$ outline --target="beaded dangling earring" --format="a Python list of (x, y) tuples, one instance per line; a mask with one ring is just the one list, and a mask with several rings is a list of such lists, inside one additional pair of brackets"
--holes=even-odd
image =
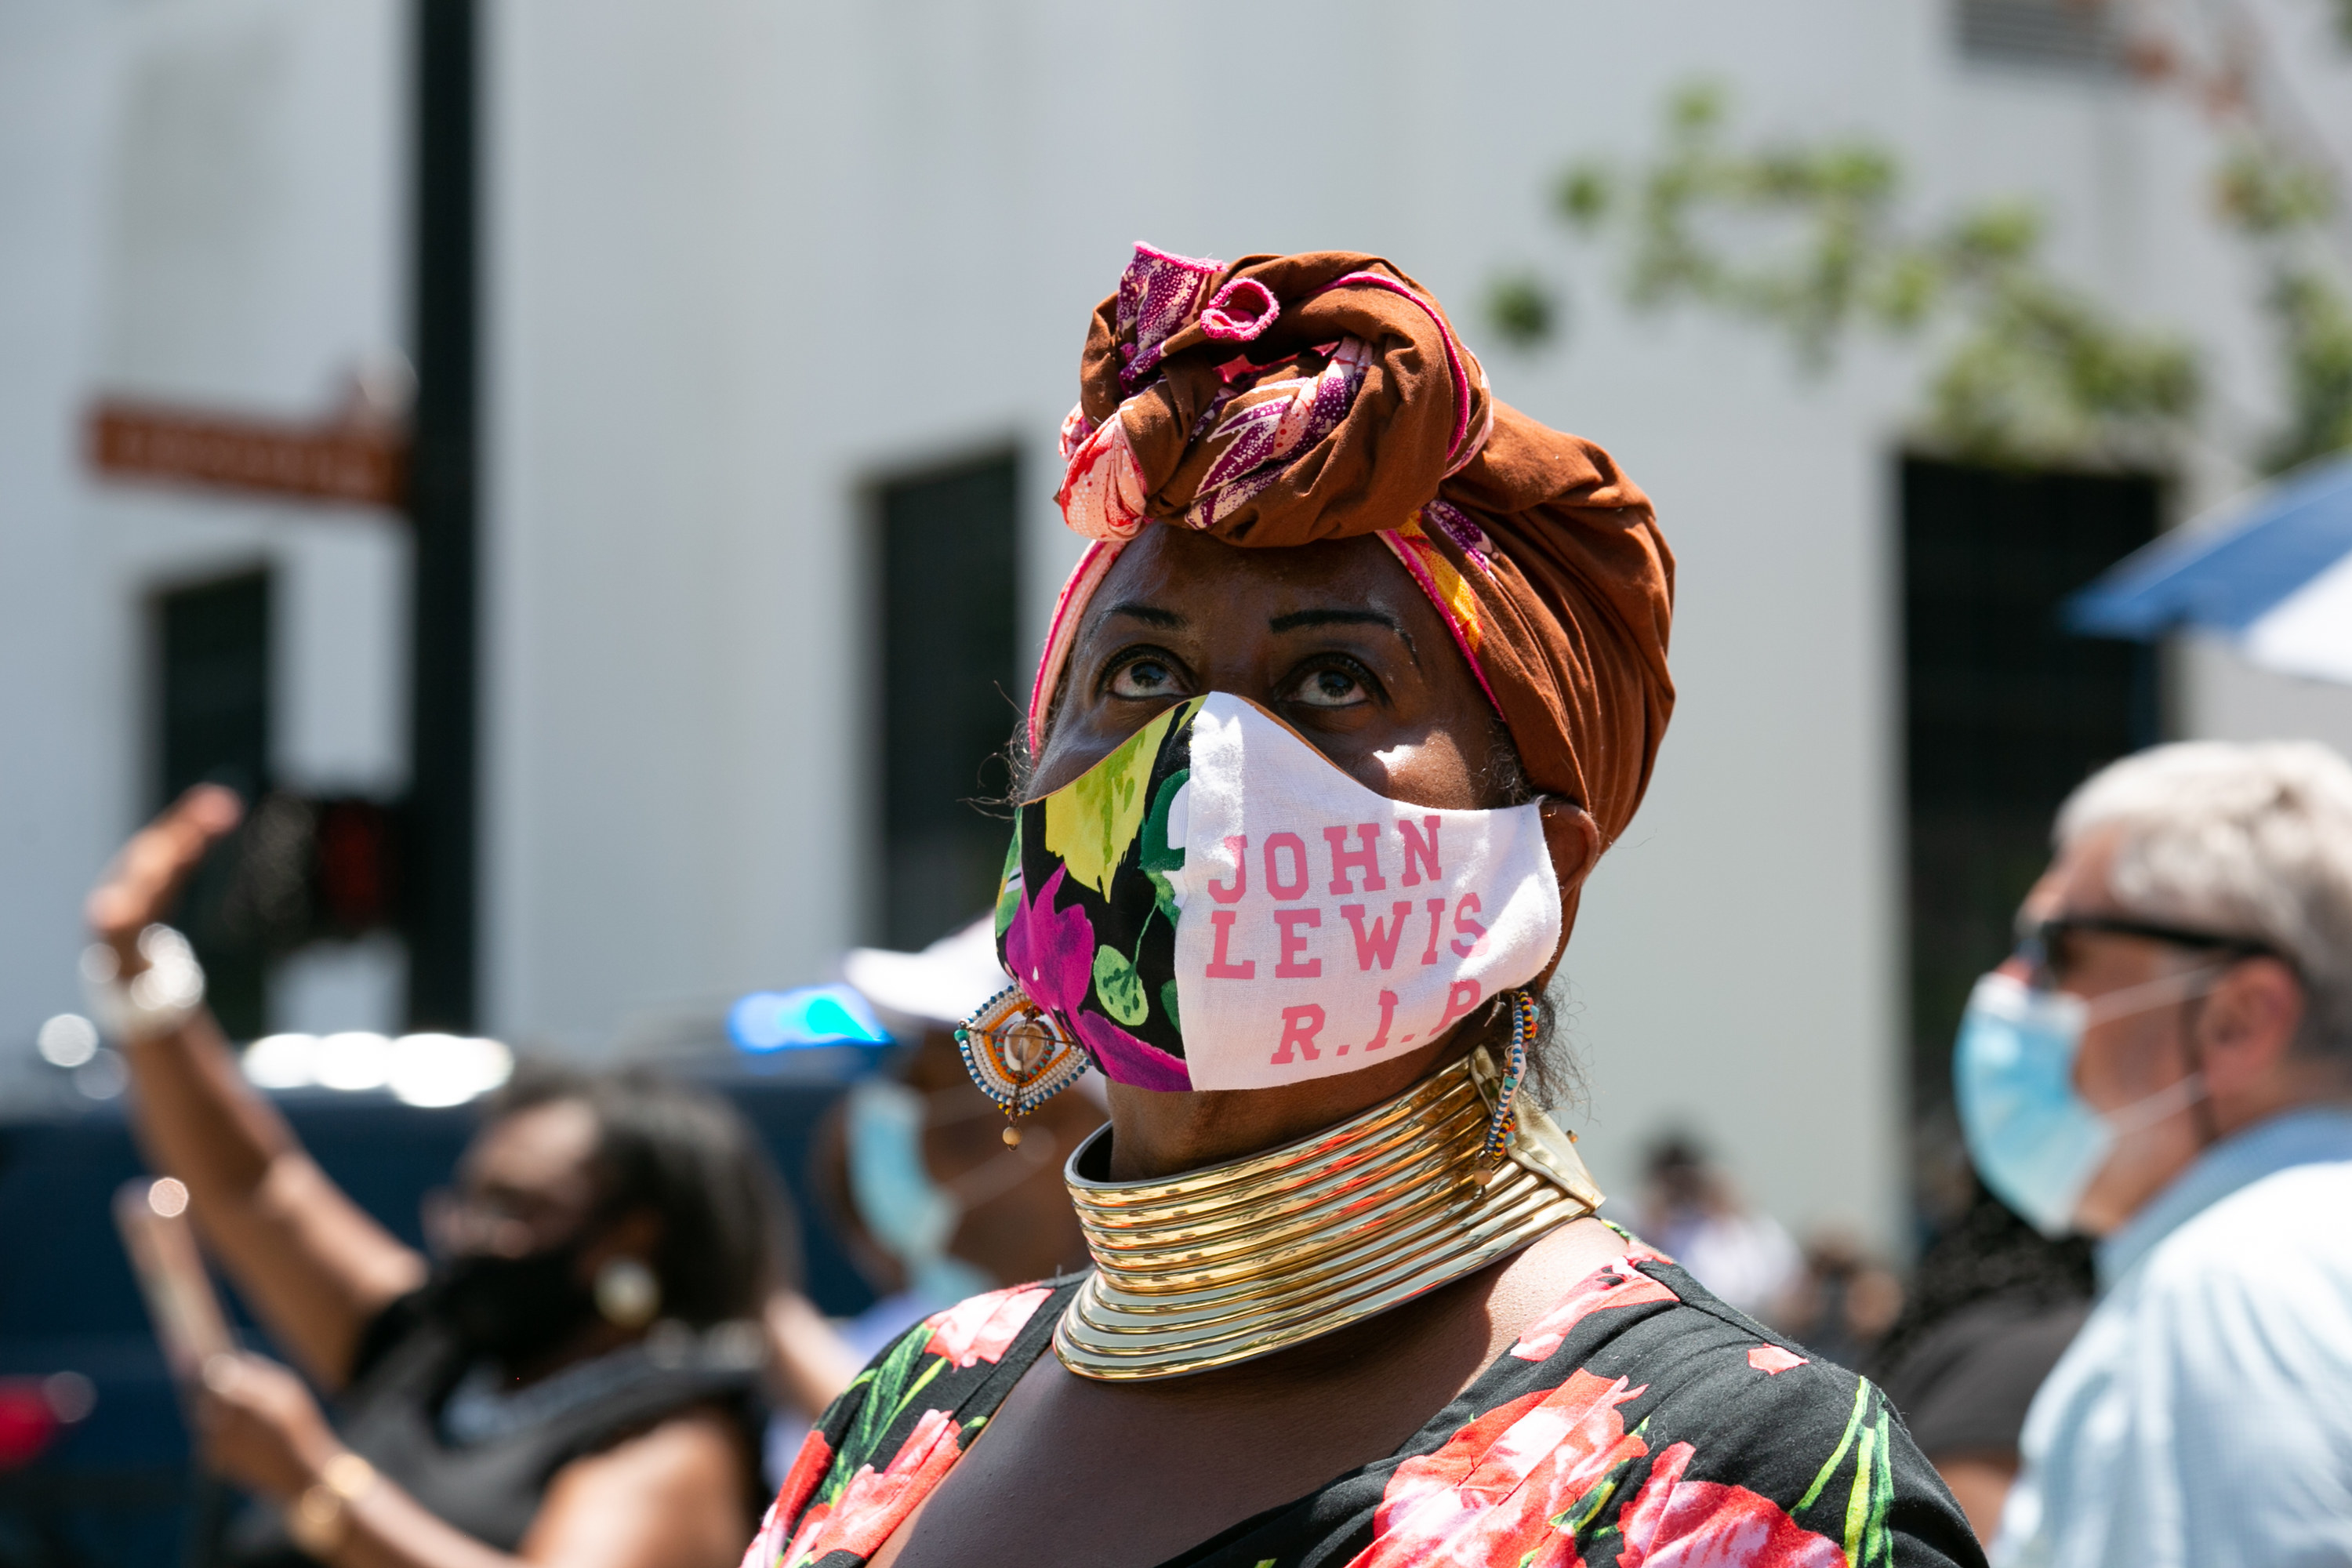
[(1525, 1076), (1527, 1059), (1538, 1026), (1538, 1007), (1529, 992), (1523, 989), (1511, 992), (1507, 997), (1513, 1012), (1512, 1030), (1497, 1095), (1492, 1110), (1481, 1152), (1489, 1166), (1499, 1166), (1506, 1157), (1510, 1138), (1517, 1127), (1516, 1097)]
[(976, 1011), (954, 1034), (967, 1070), (975, 1084), (1004, 1110), (1009, 1121), (1002, 1135), (1006, 1145), (1017, 1148), (1023, 1138), (1017, 1122), (1037, 1106), (1073, 1084), (1091, 1065), (1085, 1048), (1016, 986), (1003, 991)]

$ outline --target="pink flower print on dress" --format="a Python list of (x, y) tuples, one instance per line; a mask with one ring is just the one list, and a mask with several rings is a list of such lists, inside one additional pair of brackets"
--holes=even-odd
[(1552, 1355), (1581, 1320), (1594, 1310), (1651, 1303), (1673, 1303), (1679, 1300), (1670, 1289), (1634, 1268), (1629, 1256), (1601, 1267), (1578, 1283), (1565, 1298), (1524, 1330), (1509, 1353), (1522, 1361), (1541, 1362)]
[(778, 1568), (791, 1533), (791, 1525), (830, 1468), (834, 1452), (820, 1429), (808, 1432), (775, 1499), (761, 1521), (760, 1531), (742, 1559), (741, 1568)]
[(1513, 1399), (1458, 1430), (1439, 1452), (1405, 1460), (1389, 1480), (1374, 1520), (1375, 1538), (1348, 1568), (1421, 1568), (1425, 1565), (1524, 1564), (1538, 1568), (1581, 1563), (1573, 1535), (1561, 1520), (1617, 1467), (1649, 1452), (1643, 1438), (1626, 1433), (1618, 1407), (1646, 1391), (1578, 1370), (1558, 1388)]
[(1751, 1368), (1772, 1375), (1807, 1363), (1807, 1359), (1794, 1354), (1782, 1347), (1767, 1344), (1750, 1348), (1747, 1359)]
[(1123, 542), (1133, 538), (1146, 521), (1144, 479), (1120, 419), (1114, 415), (1085, 438), (1070, 459), (1056, 500), (1068, 527), (1087, 538), (1108, 542)]
[(1682, 1479), (1696, 1449), (1686, 1442), (1676, 1442), (1659, 1455), (1643, 1489), (1620, 1521), (1624, 1542), (1617, 1557), (1618, 1568), (1848, 1568), (1845, 1554), (1835, 1542), (1801, 1527), (1770, 1500), (1740, 1486)]
[(860, 1468), (835, 1503), (811, 1508), (782, 1557), (782, 1568), (798, 1568), (843, 1551), (862, 1561), (876, 1552), (952, 1467), (961, 1454), (957, 1426), (947, 1411), (934, 1409), (925, 1412), (887, 1468), (877, 1473), (870, 1465)]
[(925, 1352), (944, 1356), (954, 1368), (965, 1369), (982, 1363), (993, 1364), (999, 1362), (1041, 1304), (1052, 1294), (1048, 1288), (1025, 1285), (977, 1295), (925, 1321), (932, 1331)]

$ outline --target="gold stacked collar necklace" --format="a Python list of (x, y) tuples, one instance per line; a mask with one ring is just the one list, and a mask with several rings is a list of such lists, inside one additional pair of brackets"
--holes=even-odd
[(1483, 1046), (1398, 1097), (1301, 1141), (1257, 1155), (1163, 1180), (1121, 1183), (1102, 1180), (1111, 1133), (1107, 1126), (1073, 1153), (1065, 1174), (1096, 1266), (1071, 1300), (1055, 1332), (1055, 1352), (1074, 1373), (1117, 1382), (1170, 1377), (1254, 1359), (1330, 1332), (1476, 1270), (1598, 1207), (1601, 1199), (1569, 1139), (1539, 1110), (1522, 1101), (1504, 1162), (1489, 1169), (1480, 1150), (1501, 1078)]

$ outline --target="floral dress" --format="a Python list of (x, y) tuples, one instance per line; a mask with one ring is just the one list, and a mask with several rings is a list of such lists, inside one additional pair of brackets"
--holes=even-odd
[[(1965, 1519), (1880, 1392), (1865, 1379), (1792, 1348), (1715, 1299), (1664, 1257), (1634, 1241), (1623, 1257), (1587, 1276), (1393, 1455), (1340, 1476), (1305, 1497), (1247, 1519), (1165, 1563), (1164, 1568), (1415, 1568), (1423, 1564), (1644, 1568), (1872, 1568), (1984, 1562)], [(916, 1326), (866, 1369), (811, 1431), (742, 1568), (852, 1568), (867, 1561), (939, 1483), (1050, 1342), (1053, 1325), (1081, 1276), (977, 1296)]]

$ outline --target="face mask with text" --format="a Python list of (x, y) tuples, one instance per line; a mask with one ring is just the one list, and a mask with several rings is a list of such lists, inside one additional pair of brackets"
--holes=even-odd
[(1020, 806), (995, 919), (1001, 957), (1028, 998), (1083, 1044), (1108, 1078), (1154, 1090), (1260, 1089), (1355, 1070), (1432, 1040), (1496, 995), (1532, 980), (1552, 961), (1561, 935), (1560, 895), (1536, 805), (1486, 810), (1440, 810), (1391, 800), (1359, 783), (1271, 713), (1244, 699), (1218, 691), (1170, 709), (1068, 785)]

